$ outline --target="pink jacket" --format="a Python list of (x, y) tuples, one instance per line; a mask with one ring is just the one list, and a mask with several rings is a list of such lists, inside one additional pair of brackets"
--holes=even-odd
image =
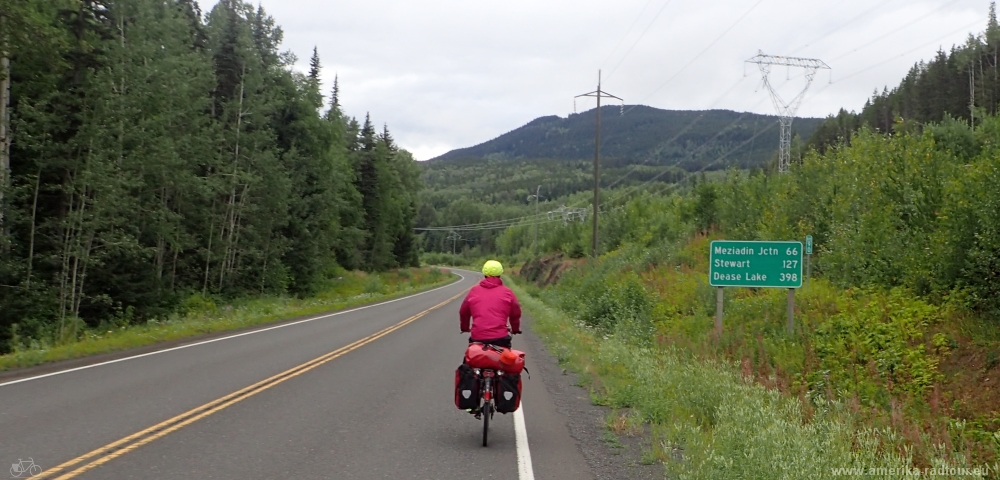
[(475, 340), (487, 340), (501, 338), (508, 336), (507, 324), (509, 319), (511, 331), (520, 333), (520, 324), (521, 310), (517, 298), (511, 290), (505, 286), (499, 277), (486, 277), (477, 286), (473, 287), (462, 303), (460, 310), (460, 326), (462, 332), (470, 332), (470, 320), (472, 320), (471, 331), (471, 338)]

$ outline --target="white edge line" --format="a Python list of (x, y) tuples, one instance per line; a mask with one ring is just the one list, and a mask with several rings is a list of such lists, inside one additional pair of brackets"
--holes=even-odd
[(522, 401), (519, 408), (514, 413), (514, 422), (518, 468), (518, 476), (519, 480), (534, 480), (533, 470), (523, 411), (524, 409), (524, 402)]
[(405, 300), (453, 286), (467, 278), (463, 275), (456, 273), (461, 279), (443, 286), (404, 297), (374, 304), (310, 318), (293, 322), (213, 339), (179, 346), (127, 357), (69, 369), (31, 377), (0, 383), (1, 387), (87, 369), (174, 351), (254, 334), (314, 321), (393, 303)]

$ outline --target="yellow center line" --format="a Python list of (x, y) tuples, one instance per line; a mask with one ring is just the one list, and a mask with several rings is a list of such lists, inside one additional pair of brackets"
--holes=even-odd
[(224, 396), (118, 440), (38, 474), (32, 478), (47, 478), (96, 457), (101, 457), (56, 478), (55, 480), (69, 479), (110, 461), (205, 417), (217, 412), (259, 393), (357, 349), (387, 335), (444, 306), (466, 293), (467, 289), (432, 307), (389, 327), (316, 358), (232, 393)]

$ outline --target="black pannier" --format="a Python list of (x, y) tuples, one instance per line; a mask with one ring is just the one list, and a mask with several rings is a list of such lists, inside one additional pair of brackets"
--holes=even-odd
[(500, 413), (508, 413), (513, 412), (519, 408), (522, 384), (520, 374), (502, 374), (497, 378), (496, 387), (496, 396), (494, 400), (496, 411)]
[(480, 397), (480, 380), (469, 365), (463, 364), (457, 368), (455, 375), (455, 404), (458, 409), (466, 410), (478, 408)]

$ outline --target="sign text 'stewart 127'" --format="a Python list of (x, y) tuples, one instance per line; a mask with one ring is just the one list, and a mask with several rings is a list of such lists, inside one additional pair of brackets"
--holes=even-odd
[(802, 284), (802, 260), (803, 250), (801, 242), (793, 241), (712, 241), (710, 248), (709, 282), (711, 286), (722, 287), (745, 287), (800, 288)]

